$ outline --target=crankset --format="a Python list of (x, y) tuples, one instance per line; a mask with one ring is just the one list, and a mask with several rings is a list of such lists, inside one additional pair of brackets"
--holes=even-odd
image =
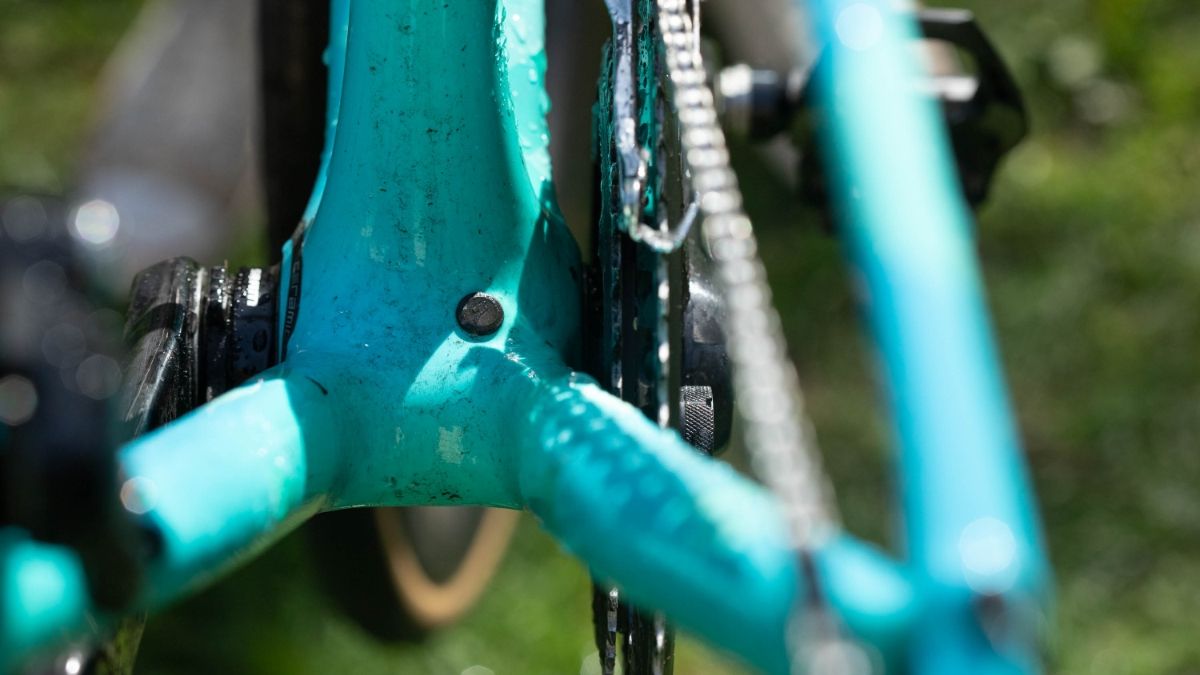
[[(656, 4), (650, 0), (609, 0), (615, 35), (605, 49), (594, 114), (595, 189), (591, 255), (585, 306), (586, 367), (607, 390), (638, 408), (659, 426), (676, 428), (698, 451), (713, 454), (729, 440), (732, 416), (732, 389), (722, 330), (725, 309), (710, 274), (711, 262), (691, 227), (698, 210), (684, 168), (678, 127), (670, 113)], [(596, 582), (593, 600), (593, 620), (602, 673), (613, 674), (620, 658), (625, 674), (669, 675), (673, 668), (673, 631), (661, 614), (641, 611), (627, 603), (618, 589)]]
[[(750, 221), (746, 215), (700, 49), (698, 0), (606, 0), (613, 23), (613, 38), (605, 49), (593, 126), (596, 184), (593, 255), (589, 287), (591, 368), (598, 381), (662, 426), (674, 425), (697, 448), (711, 452), (727, 440), (734, 390), (746, 403), (739, 408), (747, 453), (756, 474), (774, 494), (782, 508), (805, 581), (812, 588), (822, 587), (811, 552), (837, 528), (838, 515), (820, 460), (794, 366), (790, 363)], [(615, 673), (619, 644), (625, 674), (656, 675), (672, 672), (672, 631), (660, 615), (641, 612), (623, 602), (619, 590), (598, 584), (594, 592), (593, 619), (602, 673)], [(796, 606), (789, 631), (795, 670), (809, 670), (818, 654), (838, 655), (822, 667), (826, 673), (859, 673), (865, 657), (817, 593)]]

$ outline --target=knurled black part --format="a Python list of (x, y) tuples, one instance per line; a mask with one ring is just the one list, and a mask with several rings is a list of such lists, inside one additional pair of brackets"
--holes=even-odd
[(715, 450), (715, 428), (716, 416), (713, 390), (709, 386), (693, 386), (680, 387), (681, 423), (681, 434), (688, 443), (707, 454), (712, 455)]

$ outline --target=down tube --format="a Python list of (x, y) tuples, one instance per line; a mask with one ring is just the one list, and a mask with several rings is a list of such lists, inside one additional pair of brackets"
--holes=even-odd
[[(990, 328), (972, 238), (971, 216), (961, 193), (943, 120), (934, 100), (918, 93), (919, 69), (913, 43), (918, 32), (910, 14), (892, 12), (885, 1), (815, 0), (808, 3), (822, 44), (827, 46), (826, 70), (816, 75), (826, 131), (823, 144), (849, 253), (864, 285), (865, 302), (882, 360), (898, 435), (906, 544), (925, 610), (912, 651), (915, 672), (1036, 672), (1035, 636), (1049, 579), (1041, 535)], [(990, 616), (981, 607), (1001, 608)], [(992, 630), (999, 620), (1005, 631)]]

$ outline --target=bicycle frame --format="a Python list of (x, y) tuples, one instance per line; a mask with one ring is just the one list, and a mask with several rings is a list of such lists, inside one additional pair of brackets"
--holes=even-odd
[[(153, 609), (206, 582), (321, 510), (372, 505), (476, 504), (529, 509), (600, 577), (613, 580), (642, 605), (662, 609), (682, 626), (771, 673), (788, 671), (787, 627), (797, 605), (816, 595), (826, 600), (852, 636), (922, 673), (1036, 672), (1036, 636), (1049, 581), (1031, 497), (990, 333), (972, 247), (970, 217), (958, 187), (940, 113), (911, 84), (917, 76), (911, 21), (877, 1), (817, 0), (807, 3), (831, 58), (820, 92), (829, 111), (825, 147), (851, 261), (862, 275), (897, 430), (907, 558), (898, 563), (841, 532), (824, 541), (814, 557), (823, 588), (807, 588), (771, 497), (727, 467), (703, 457), (571, 368), (579, 359), (579, 254), (554, 205), (547, 140), (541, 0), (477, 0), (442, 3), (334, 0), (328, 138), (321, 176), (304, 221), (283, 256), (280, 364), (253, 381), (121, 449), (122, 501), (161, 537), (138, 606)], [(79, 563), (70, 552), (4, 532), (0, 545), (0, 668), (89, 625), (87, 593)], [(501, 329), (484, 339), (465, 334), (455, 323), (455, 305), (476, 290), (499, 299), (505, 314)]]

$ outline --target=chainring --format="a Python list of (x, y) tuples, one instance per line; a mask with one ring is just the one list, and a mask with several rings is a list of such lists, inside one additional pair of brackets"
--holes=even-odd
[[(651, 0), (632, 0), (630, 26), (623, 35), (620, 27), (605, 48), (594, 113), (593, 150), (596, 177), (588, 292), (587, 349), (589, 370), (609, 392), (636, 407), (662, 427), (680, 425), (680, 381), (672, 375), (672, 361), (678, 361), (680, 330), (672, 330), (672, 321), (678, 322), (678, 302), (685, 294), (686, 278), (681, 275), (683, 250), (671, 252), (637, 239), (630, 233), (666, 231), (669, 220), (683, 218), (691, 191), (681, 169), (678, 138), (672, 138), (667, 95), (655, 3)], [(670, 675), (673, 671), (674, 631), (661, 614), (641, 611), (625, 601), (619, 590), (597, 580), (593, 593), (593, 620), (602, 673), (614, 673), (619, 658), (627, 675)], [(633, 221), (628, 199), (629, 151), (627, 133), (634, 128), (637, 154), (641, 165), (636, 181), (640, 187)], [(623, 86), (634, 95), (613, 95)]]

